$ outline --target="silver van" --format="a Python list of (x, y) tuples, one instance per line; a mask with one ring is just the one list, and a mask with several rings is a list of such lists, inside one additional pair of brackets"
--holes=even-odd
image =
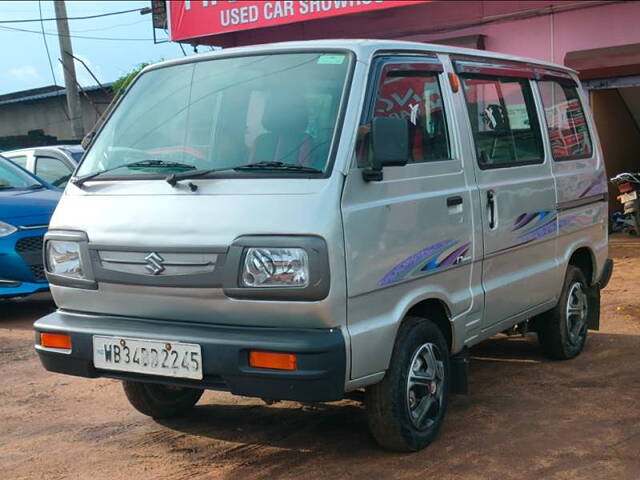
[(410, 451), (427, 447), (441, 428), (450, 393), (466, 391), (469, 348), (500, 331), (536, 331), (543, 351), (554, 359), (570, 359), (582, 352), (589, 328), (598, 329), (600, 294), (611, 274), (613, 264), (607, 257), (607, 182), (598, 138), (576, 72), (557, 65), (480, 51), (409, 42), (343, 40), (287, 43), (226, 50), (152, 65), (139, 75), (99, 131), (59, 203), (45, 240), (46, 271), (59, 310), (35, 322), (37, 352), (46, 370), (87, 377), (122, 379), (127, 398), (142, 414), (164, 418), (189, 411), (207, 388), (271, 400), (324, 402), (356, 397), (364, 400), (372, 434), (383, 448)]

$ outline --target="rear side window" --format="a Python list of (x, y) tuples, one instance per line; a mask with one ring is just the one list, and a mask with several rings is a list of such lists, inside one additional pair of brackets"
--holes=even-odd
[[(451, 159), (450, 143), (438, 71), (429, 71), (429, 65), (417, 63), (388, 64), (383, 70), (375, 95), (373, 118), (401, 118), (407, 120), (409, 127), (409, 148), (407, 153), (408, 163), (421, 163)], [(359, 152), (359, 165), (366, 165), (368, 150), (362, 143)]]
[(481, 168), (501, 168), (543, 162), (543, 149), (534, 101), (529, 80), (524, 78), (500, 77), (473, 75), (475, 76), (464, 76), (462, 80), (476, 148), (478, 161)]
[(571, 82), (548, 80), (538, 82), (544, 108), (549, 138), (554, 160), (566, 160), (591, 157), (592, 153), (592, 146), (583, 108), (580, 101), (576, 84)]
[(36, 160), (35, 174), (55, 186), (60, 187), (64, 187), (71, 176), (71, 169), (62, 161), (56, 158), (51, 157), (39, 156)]

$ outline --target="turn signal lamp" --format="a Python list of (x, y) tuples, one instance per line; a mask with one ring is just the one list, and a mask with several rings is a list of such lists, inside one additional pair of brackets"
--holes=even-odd
[(295, 354), (260, 351), (253, 350), (249, 352), (249, 366), (256, 368), (260, 368), (292, 371), (296, 370), (297, 364), (297, 357)]
[(72, 344), (70, 335), (66, 334), (52, 333), (40, 333), (40, 345), (44, 347), (51, 348), (64, 349), (71, 350)]

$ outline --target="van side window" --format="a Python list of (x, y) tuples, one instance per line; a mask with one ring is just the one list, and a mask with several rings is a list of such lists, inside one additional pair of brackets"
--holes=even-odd
[(544, 80), (537, 83), (539, 88), (544, 108), (551, 148), (555, 160), (567, 160), (592, 157), (592, 145), (583, 109), (579, 97), (576, 84), (568, 81)]
[[(425, 70), (413, 70), (411, 64), (402, 64), (403, 69), (398, 69), (398, 65), (388, 66), (384, 68), (377, 90), (373, 113), (373, 117), (378, 118), (396, 117), (406, 119), (409, 124), (409, 140), (408, 163), (420, 163), (451, 159), (449, 137), (438, 72)], [(362, 166), (367, 164), (368, 148), (361, 144), (359, 151), (358, 165)]]
[(543, 162), (543, 149), (531, 87), (528, 79), (513, 77), (497, 77), (481, 75), (465, 76), (462, 80), (476, 148), (478, 161), (481, 168), (501, 168)]

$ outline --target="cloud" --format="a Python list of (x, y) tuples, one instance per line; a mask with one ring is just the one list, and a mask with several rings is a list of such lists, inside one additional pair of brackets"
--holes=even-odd
[[(83, 87), (94, 86), (97, 84), (93, 77), (89, 73), (83, 64), (79, 61), (75, 60), (75, 67), (77, 82)], [(101, 68), (95, 65), (84, 56), (74, 52), (74, 56), (82, 60), (98, 79), (103, 84), (103, 76)], [(59, 61), (56, 75), (60, 80), (58, 81), (64, 83), (64, 71), (61, 63)]]
[(31, 81), (40, 80), (40, 76), (36, 68), (30, 65), (22, 66), (11, 68), (7, 72), (9, 76), (19, 81)]

